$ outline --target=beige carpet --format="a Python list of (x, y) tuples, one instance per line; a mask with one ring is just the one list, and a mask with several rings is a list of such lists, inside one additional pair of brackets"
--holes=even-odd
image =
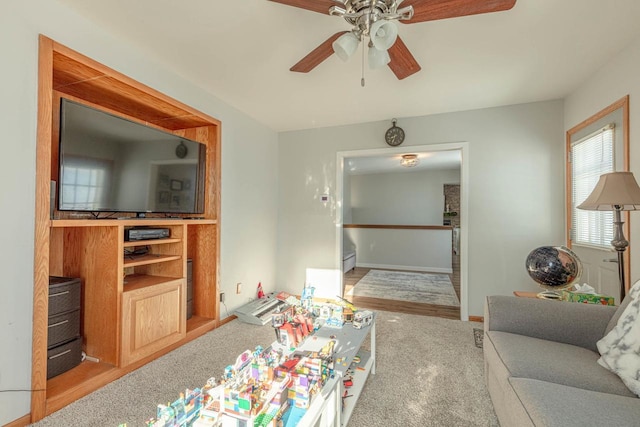
[[(377, 312), (377, 373), (369, 378), (348, 425), (352, 427), (498, 426), (484, 382), (482, 349), (475, 347), (473, 329), (482, 326), (478, 323), (466, 322), (399, 313)], [(220, 376), (225, 366), (233, 362), (238, 354), (259, 344), (265, 346), (275, 339), (272, 327), (250, 325), (234, 320), (79, 400), (34, 425), (40, 427), (114, 427), (126, 422), (128, 427), (144, 426), (144, 421), (154, 416), (156, 403), (174, 400), (184, 388), (200, 386), (212, 375)]]

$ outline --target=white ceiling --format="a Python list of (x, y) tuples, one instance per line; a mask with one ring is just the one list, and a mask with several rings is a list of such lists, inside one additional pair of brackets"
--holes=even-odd
[(442, 150), (444, 151), (424, 152), (412, 152), (418, 156), (418, 165), (409, 168), (399, 165), (403, 154), (392, 154), (367, 157), (357, 157), (345, 158), (345, 164), (344, 169), (347, 174), (352, 175), (358, 175), (375, 173), (404, 172), (414, 172), (426, 170), (439, 170), (460, 169), (461, 165), (461, 154), (460, 150)]
[(365, 69), (366, 87), (360, 87), (361, 63), (359, 54), (344, 63), (334, 55), (308, 74), (292, 73), (289, 68), (335, 32), (351, 29), (343, 19), (263, 0), (108, 0), (58, 0), (148, 53), (154, 58), (222, 100), (276, 131), (281, 131), (349, 124), (562, 98), (571, 92), (640, 34), (640, 0), (518, 0), (514, 8), (508, 11), (400, 26), (400, 35), (421, 66), (422, 71), (399, 82), (388, 68), (375, 71)]

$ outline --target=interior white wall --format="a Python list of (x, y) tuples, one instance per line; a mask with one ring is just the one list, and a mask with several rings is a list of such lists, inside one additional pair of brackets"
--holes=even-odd
[[(18, 2), (3, 2), (0, 18), (0, 56), (4, 58), (1, 69), (0, 90), (0, 117), (3, 131), (0, 175), (3, 179), (0, 218), (5, 227), (0, 252), (0, 270), (4, 273), (0, 285), (0, 342), (11, 351), (0, 351), (0, 390), (24, 390), (0, 393), (0, 426), (30, 412), (32, 312), (33, 293), (36, 130), (37, 107), (38, 33), (43, 34), (176, 99), (222, 121), (222, 195), (220, 289), (227, 294), (226, 304), (230, 311), (254, 295), (256, 283), (261, 280), (267, 291), (275, 288), (275, 259), (277, 212), (277, 134), (175, 74), (171, 71), (170, 58), (152, 58), (128, 42), (112, 36), (55, 1), (49, 0), (27, 0)], [(238, 281), (247, 283), (242, 294), (234, 294)]]
[(353, 223), (352, 215), (351, 202), (351, 176), (348, 174), (344, 174), (343, 179), (343, 187), (342, 191), (343, 199), (342, 203), (343, 215), (343, 223), (348, 224)]
[(356, 266), (360, 267), (420, 271), (443, 273), (452, 273), (452, 229), (431, 229), (421, 230), (399, 229), (361, 228), (344, 228), (344, 237), (343, 246), (345, 250), (350, 249), (356, 251)]
[[(398, 125), (404, 127), (407, 137), (402, 147), (462, 141), (469, 141), (469, 157), (462, 160), (469, 164), (469, 278), (469, 315), (482, 315), (484, 295), (509, 294), (518, 289), (537, 289), (525, 271), (524, 262), (528, 253), (538, 246), (564, 243), (563, 203), (564, 199), (563, 101), (543, 102), (400, 119)], [(337, 152), (385, 147), (383, 136), (390, 122), (376, 122), (345, 126), (280, 133), (279, 146), (279, 205), (277, 283), (285, 290), (300, 294), (307, 268), (340, 269), (336, 252), (336, 223), (335, 184)], [(324, 204), (319, 201), (318, 194), (329, 193), (331, 202)]]
[[(640, 99), (640, 87), (637, 82), (640, 74), (640, 37), (628, 46), (622, 47), (620, 52), (615, 56), (601, 69), (565, 99), (564, 112), (564, 126), (565, 132), (624, 96), (630, 95), (629, 119), (630, 135), (630, 168), (638, 181), (640, 178), (640, 152), (637, 148), (640, 142), (640, 138), (634, 128), (634, 124), (640, 123), (640, 110), (634, 100)], [(631, 285), (640, 278), (640, 216), (634, 212), (630, 212), (631, 232), (629, 238), (630, 243), (631, 277), (628, 281)]]
[(351, 191), (350, 202), (352, 220), (354, 224), (385, 224), (408, 225), (442, 225), (444, 208), (444, 184), (460, 183), (460, 169), (454, 170), (428, 170), (412, 172), (402, 172), (354, 175), (350, 177), (351, 183)]

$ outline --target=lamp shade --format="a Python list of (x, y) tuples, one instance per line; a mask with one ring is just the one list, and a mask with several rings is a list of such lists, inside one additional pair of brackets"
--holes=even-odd
[(344, 34), (334, 41), (332, 44), (333, 49), (336, 54), (341, 60), (346, 61), (353, 55), (357, 48), (360, 40), (356, 35), (351, 32)]
[(640, 209), (640, 188), (631, 172), (614, 172), (601, 175), (598, 182), (591, 193), (581, 205), (577, 206), (578, 209), (589, 210), (610, 211), (615, 210), (613, 206), (620, 206), (621, 210), (635, 210)]
[(370, 31), (370, 38), (375, 47), (380, 50), (386, 50), (393, 46), (397, 38), (398, 32), (398, 27), (394, 22), (383, 20), (379, 20), (372, 24)]
[(374, 47), (369, 47), (368, 52), (368, 64), (371, 69), (378, 69), (383, 67), (390, 62), (390, 56), (386, 50), (379, 50)]

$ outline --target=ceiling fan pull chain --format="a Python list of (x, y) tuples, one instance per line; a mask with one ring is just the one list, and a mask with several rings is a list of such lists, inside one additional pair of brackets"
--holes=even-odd
[(365, 54), (365, 43), (361, 43), (362, 45), (362, 50), (361, 73), (361, 86), (364, 87), (365, 87), (364, 68), (364, 64), (365, 58), (364, 60)]

